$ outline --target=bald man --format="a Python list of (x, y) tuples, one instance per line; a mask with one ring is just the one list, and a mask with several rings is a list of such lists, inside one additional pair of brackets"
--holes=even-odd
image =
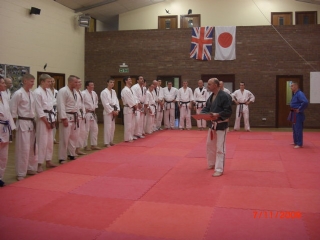
[(222, 81), (219, 82), (220, 85), (220, 89), (229, 94), (231, 94), (231, 93), (228, 89), (224, 87), (224, 82)]
[(13, 86), (12, 81), (12, 79), (10, 78), (4, 78), (4, 81), (6, 86), (6, 90), (4, 91), (3, 92), (3, 96), (5, 96), (9, 101), (11, 98), (11, 90)]

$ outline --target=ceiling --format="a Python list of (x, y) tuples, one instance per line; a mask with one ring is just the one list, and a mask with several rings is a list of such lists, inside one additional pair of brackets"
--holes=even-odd
[(107, 22), (120, 14), (140, 8), (142, 8), (150, 5), (160, 3), (166, 0), (54, 0), (57, 2), (71, 9), (75, 10), (75, 13), (85, 13), (98, 20), (103, 22)]

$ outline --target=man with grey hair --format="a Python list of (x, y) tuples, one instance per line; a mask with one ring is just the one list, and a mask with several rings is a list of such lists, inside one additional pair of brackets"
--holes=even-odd
[(206, 103), (206, 106), (202, 109), (201, 113), (206, 114), (210, 114), (211, 118), (210, 126), (207, 137), (207, 159), (208, 169), (215, 169), (213, 176), (214, 177), (222, 176), (224, 169), (226, 143), (226, 139), (228, 124), (229, 119), (232, 113), (232, 101), (231, 96), (223, 91), (219, 87), (219, 80), (216, 78), (211, 78), (208, 82), (207, 88), (212, 93)]
[(22, 78), (23, 86), (13, 94), (12, 98), (10, 102), (10, 108), (12, 116), (16, 121), (17, 130), (16, 131), (15, 158), (15, 164), (17, 176), (18, 181), (25, 179), (26, 174), (31, 175), (35, 175), (37, 172), (37, 168), (38, 164), (37, 159), (36, 132), (35, 119), (36, 115), (35, 114), (35, 100), (33, 92), (31, 90), (34, 84), (35, 79), (33, 75), (29, 74), (24, 74)]
[(9, 142), (12, 142), (12, 130), (16, 129), (15, 128), (15, 125), (11, 114), (10, 111), (9, 103), (7, 99), (3, 94), (6, 90), (6, 86), (4, 80), (2, 76), (0, 76), (0, 187), (3, 187), (5, 184), (2, 179), (3, 179), (6, 166), (8, 158)]
[(36, 123), (36, 137), (38, 148), (38, 173), (43, 171), (42, 165), (46, 160), (46, 168), (57, 167), (51, 162), (53, 153), (53, 129), (55, 126), (56, 119), (53, 108), (52, 93), (50, 90), (51, 80), (52, 82), (51, 76), (47, 74), (41, 74), (39, 78), (40, 84), (38, 88), (34, 90), (34, 93), (36, 105)]
[(4, 78), (5, 86), (6, 84), (6, 89), (3, 93), (4, 96), (7, 97), (8, 100), (12, 99), (11, 98), (11, 90), (13, 86), (12, 81), (12, 79), (10, 78)]
[(75, 89), (78, 83), (78, 77), (71, 74), (68, 78), (68, 84), (64, 87), (59, 90), (57, 98), (57, 107), (59, 114), (60, 125), (59, 128), (59, 149), (58, 153), (59, 157), (59, 163), (61, 164), (65, 163), (67, 154), (70, 160), (75, 160), (75, 151), (77, 144), (77, 128), (79, 128), (78, 114), (77, 95)]

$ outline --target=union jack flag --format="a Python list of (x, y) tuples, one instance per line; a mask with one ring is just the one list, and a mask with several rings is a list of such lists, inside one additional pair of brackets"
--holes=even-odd
[(192, 28), (192, 37), (191, 41), (190, 58), (194, 58), (200, 60), (211, 60), (212, 46), (213, 40), (213, 31), (214, 27), (210, 27), (206, 26), (208, 27), (196, 27)]

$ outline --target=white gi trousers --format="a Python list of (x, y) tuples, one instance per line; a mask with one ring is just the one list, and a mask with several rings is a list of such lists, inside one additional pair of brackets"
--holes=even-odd
[(113, 143), (115, 128), (115, 120), (112, 113), (108, 113), (110, 114), (104, 114), (104, 142), (105, 146), (107, 144)]
[[(206, 121), (202, 119), (201, 120), (197, 120), (197, 127), (200, 128), (206, 128)], [(196, 108), (196, 114), (200, 114), (202, 109), (203, 108)]]
[(45, 123), (40, 119), (38, 119), (36, 127), (36, 138), (38, 149), (38, 164), (43, 164), (45, 160), (46, 161), (50, 161), (52, 160), (53, 150), (53, 129), (49, 129), (47, 128)]
[(136, 111), (135, 120), (135, 126), (134, 135), (137, 136), (142, 136), (143, 132), (144, 122), (145, 114), (140, 111)]
[(146, 117), (146, 124), (145, 131), (147, 134), (151, 134), (154, 130), (155, 115), (152, 113), (151, 115), (148, 111)]
[[(156, 127), (157, 129), (161, 128), (162, 124), (163, 114), (164, 116), (162, 108), (159, 112), (157, 109), (156, 123)], [(161, 108), (160, 104), (158, 104), (158, 108)]]
[(67, 155), (75, 156), (75, 150), (78, 143), (78, 129), (75, 122), (70, 122), (69, 120), (68, 125), (69, 126), (64, 128), (63, 123), (59, 123), (59, 149), (58, 153), (59, 157), (59, 160), (66, 160)]
[(237, 105), (236, 112), (236, 117), (234, 126), (234, 130), (240, 130), (240, 126), (241, 116), (243, 116), (244, 122), (244, 127), (246, 131), (250, 130), (249, 119), (249, 108), (248, 106), (244, 104), (243, 107), (242, 114), (241, 112), (239, 117), (240, 105)]
[(78, 134), (79, 138), (78, 136), (78, 141), (77, 148), (84, 148), (86, 146), (87, 140), (87, 134), (86, 123), (85, 119), (79, 118), (79, 128), (77, 128)]
[[(223, 172), (224, 170), (224, 166), (226, 150), (226, 137), (227, 131), (225, 130), (218, 130), (214, 131), (210, 127), (208, 131), (207, 142), (207, 161), (208, 167), (209, 167), (215, 166), (215, 171), (219, 172)], [(211, 140), (211, 136), (212, 134), (212, 138)]]
[(35, 150), (34, 148), (35, 138), (35, 132), (34, 130), (22, 131), (19, 126), (16, 132), (15, 156), (15, 161), (16, 173), (18, 177), (25, 177), (28, 170), (35, 171), (37, 171), (38, 162), (37, 157), (37, 145)]
[(4, 173), (6, 168), (8, 157), (9, 142), (0, 142), (0, 180), (4, 177)]
[(179, 128), (182, 129), (183, 129), (185, 125), (184, 121), (186, 121), (186, 127), (187, 129), (191, 129), (191, 109), (189, 108), (189, 104), (190, 104), (189, 102), (186, 106), (186, 104), (182, 104), (180, 108), (180, 117)]
[[(97, 122), (94, 117), (92, 113), (86, 113), (85, 117), (86, 119), (86, 145), (88, 146), (97, 146), (98, 130), (98, 126)], [(90, 144), (88, 145), (88, 141), (90, 135)]]
[(132, 108), (128, 107), (125, 106), (123, 110), (124, 122), (124, 141), (128, 141), (133, 140), (134, 131), (135, 127), (135, 113), (134, 113)]

